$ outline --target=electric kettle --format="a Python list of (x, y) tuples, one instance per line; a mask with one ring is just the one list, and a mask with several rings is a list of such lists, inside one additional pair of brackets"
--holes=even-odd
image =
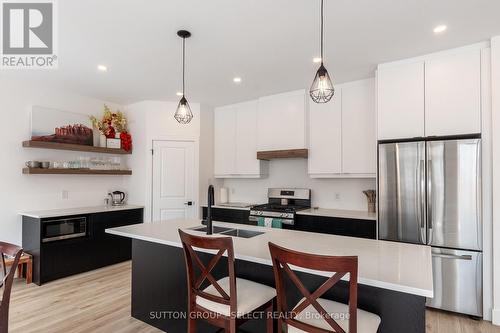
[(125, 201), (126, 195), (124, 192), (120, 191), (114, 191), (107, 194), (111, 197), (111, 204), (114, 206), (118, 206), (125, 205)]

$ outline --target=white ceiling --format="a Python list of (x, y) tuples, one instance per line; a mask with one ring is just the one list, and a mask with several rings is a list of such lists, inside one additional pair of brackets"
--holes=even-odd
[[(2, 71), (0, 76), (27, 78), (45, 83), (62, 84), (78, 93), (123, 104), (149, 99), (177, 100), (176, 91), (180, 91), (181, 75), (181, 41), (176, 35), (177, 29), (186, 28), (194, 34), (187, 42), (187, 97), (191, 100), (215, 106), (252, 99), (259, 96), (308, 87), (318, 66), (311, 61), (319, 52), (319, 0), (78, 0), (58, 0), (59, 18), (59, 69), (52, 71)], [(373, 76), (376, 64), (477, 42), (500, 34), (500, 0), (325, 0), (325, 60), (327, 68), (338, 83)], [(446, 24), (449, 28), (444, 34), (436, 36), (432, 30), (437, 24)], [(107, 65), (109, 69), (106, 74), (96, 70), (97, 63)], [(231, 79), (236, 76), (242, 77), (242, 83), (236, 86)]]

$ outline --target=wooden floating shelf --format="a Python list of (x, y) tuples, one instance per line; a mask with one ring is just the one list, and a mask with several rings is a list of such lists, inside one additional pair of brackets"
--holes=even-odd
[(111, 154), (131, 154), (131, 151), (126, 151), (122, 149), (111, 148), (88, 146), (87, 145), (69, 144), (52, 142), (38, 141), (34, 141), (30, 140), (28, 141), (23, 141), (22, 146), (28, 148), (54, 149), (59, 150), (79, 151), (84, 152), (102, 153)]
[(38, 174), (71, 175), (132, 175), (132, 170), (104, 170), (82, 169), (54, 169), (48, 168), (50, 169), (34, 168), (23, 168), (23, 174)]
[(265, 151), (261, 151), (257, 152), (257, 159), (262, 160), (267, 160), (283, 158), (308, 158), (308, 149), (291, 149), (289, 150), (283, 150)]

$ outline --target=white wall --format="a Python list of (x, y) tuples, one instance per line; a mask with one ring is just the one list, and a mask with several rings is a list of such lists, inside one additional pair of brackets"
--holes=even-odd
[(500, 325), (500, 35), (492, 39), (491, 44), (492, 76), (492, 156), (493, 164), (492, 168), (493, 172), (493, 307), (492, 320), (495, 325)]
[[(22, 170), (26, 160), (70, 160), (79, 156), (89, 156), (93, 154), (50, 150), (21, 148), (22, 141), (30, 139), (30, 113), (32, 105), (37, 105), (85, 114), (91, 114), (98, 115), (102, 113), (103, 101), (73, 94), (59, 87), (42, 86), (38, 84), (34, 84), (27, 80), (7, 80), (4, 78), (0, 80), (0, 149), (2, 156), (2, 161), (0, 165), (0, 240), (21, 244), (21, 218), (17, 213), (23, 211), (97, 205), (101, 205), (109, 190), (114, 189), (128, 190), (124, 182), (124, 176), (31, 175), (23, 175)], [(68, 199), (62, 199), (62, 190), (68, 191)], [(113, 109), (116, 105), (108, 103)]]
[[(312, 188), (312, 202), (313, 206), (318, 206), (322, 208), (328, 208), (358, 210), (367, 210), (367, 202), (365, 196), (362, 191), (368, 189), (376, 189), (376, 184), (375, 179), (312, 179), (307, 174), (307, 159), (283, 159), (269, 161), (269, 177), (261, 179), (225, 179), (222, 185), (230, 189), (229, 200), (233, 202), (263, 203), (267, 202), (267, 188), (274, 187), (289, 187)], [(335, 199), (338, 193), (339, 198)]]
[[(222, 185), (223, 181), (219, 179), (214, 179), (214, 108), (212, 107), (202, 105), (200, 119), (201, 117), (200, 134), (200, 150), (199, 193), (199, 203), (202, 205), (207, 203), (207, 190), (209, 185), (214, 185), (216, 189)], [(215, 193), (216, 200), (218, 200), (218, 192)], [(200, 211), (200, 217), (201, 215), (201, 209)]]
[[(133, 175), (126, 180), (127, 187), (130, 188), (129, 199), (132, 202), (145, 205), (145, 221), (151, 221), (151, 207), (152, 157), (151, 152), (153, 140), (192, 140), (198, 143), (200, 135), (200, 105), (197, 103), (190, 103), (191, 108), (194, 116), (191, 122), (185, 125), (178, 123), (173, 116), (177, 106), (177, 102), (152, 101), (142, 101), (125, 107), (126, 114), (129, 120), (130, 129), (133, 134), (133, 147), (134, 151), (129, 163), (130, 166), (133, 170)], [(198, 187), (195, 188), (197, 193)]]

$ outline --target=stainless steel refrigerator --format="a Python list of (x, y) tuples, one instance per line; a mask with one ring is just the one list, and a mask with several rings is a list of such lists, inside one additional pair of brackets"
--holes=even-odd
[(455, 312), (482, 317), (482, 260), (481, 139), (469, 139), (379, 143), (378, 180), (379, 208), (379, 239), (428, 245), (432, 247), (434, 290), (434, 298), (426, 300), (428, 306)]

